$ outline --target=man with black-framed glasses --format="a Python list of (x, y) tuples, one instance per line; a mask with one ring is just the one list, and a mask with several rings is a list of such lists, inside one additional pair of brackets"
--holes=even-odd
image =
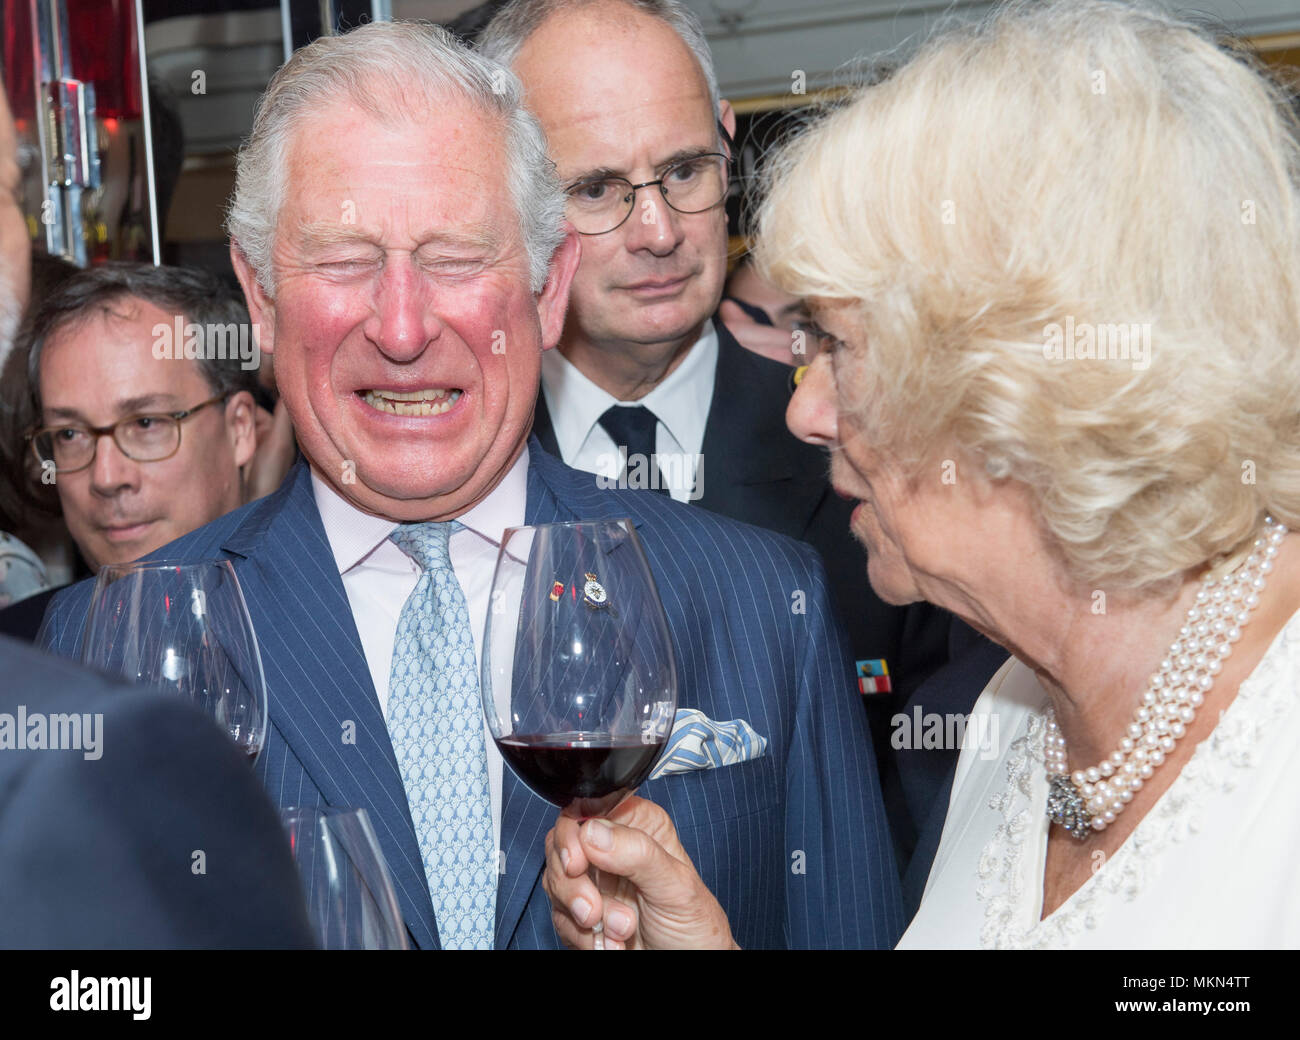
[(727, 196), (735, 114), (720, 97), (708, 46), (696, 15), (674, 0), (515, 0), (496, 15), (476, 44), (481, 51), (511, 66), (524, 83), (527, 105), (539, 118), (568, 198), (567, 218), (581, 236), (582, 256), (559, 349), (545, 353), (534, 431), (542, 445), (573, 467), (595, 473), (599, 482), (660, 491), (685, 502), (806, 541), (821, 552), (857, 661), (856, 684), (866, 692), (909, 691), (947, 658), (948, 617), (928, 606), (896, 608), (883, 603), (866, 583), (866, 555), (849, 533), (850, 506), (831, 491), (825, 452), (794, 437), (784, 423), (791, 390), (789, 367), (744, 349), (717, 316), (727, 272)]
[(33, 418), (26, 433), (27, 461), (35, 478), (55, 487), (67, 527), (91, 571), (104, 565), (136, 559), (245, 503), (247, 473), (258, 442), (258, 350), (244, 304), (214, 276), (201, 271), (136, 264), (111, 264), (78, 273), (35, 307), (18, 350), (26, 352)]
[(574, 466), (620, 486), (645, 487), (743, 519), (763, 522), (733, 494), (731, 474), (708, 467), (717, 436), (744, 435), (751, 425), (715, 402), (715, 387), (726, 380), (734, 359), (712, 320), (726, 275), (727, 227), (725, 207), (735, 115), (718, 95), (707, 47), (692, 14), (673, 5), (610, 3), (571, 5), (529, 2), (507, 6), (486, 29), (478, 48), (511, 65), (524, 82), (528, 104), (542, 123), (567, 197), (567, 218), (581, 236), (582, 256), (559, 349), (545, 354), (535, 431), (543, 445)]

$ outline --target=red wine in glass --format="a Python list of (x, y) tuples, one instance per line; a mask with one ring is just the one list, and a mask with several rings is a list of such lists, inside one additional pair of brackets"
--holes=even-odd
[(663, 739), (644, 742), (639, 739), (580, 732), (548, 734), (517, 734), (496, 741), (503, 756), (518, 776), (532, 791), (561, 809), (570, 809), (582, 818), (606, 815), (642, 782), (663, 746)]

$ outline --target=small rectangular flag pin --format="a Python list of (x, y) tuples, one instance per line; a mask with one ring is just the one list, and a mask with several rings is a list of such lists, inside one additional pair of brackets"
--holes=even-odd
[(887, 662), (883, 659), (869, 659), (856, 661), (856, 669), (860, 693), (864, 694), (879, 693), (887, 693), (893, 691), (888, 671)]

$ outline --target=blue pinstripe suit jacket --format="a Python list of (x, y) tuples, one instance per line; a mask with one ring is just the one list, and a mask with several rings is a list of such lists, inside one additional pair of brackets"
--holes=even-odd
[[(648, 781), (639, 792), (668, 810), (698, 871), (726, 909), (738, 942), (745, 947), (890, 947), (902, 932), (901, 896), (872, 756), (840, 626), (830, 607), (825, 576), (817, 554), (802, 543), (673, 502), (655, 493), (599, 489), (593, 476), (566, 467), (531, 440), (526, 513), (528, 524), (628, 516), (635, 522), (660, 589), (677, 659), (681, 706), (696, 707), (715, 720), (745, 719), (770, 742), (765, 756), (739, 765)], [(437, 931), (407, 800), (352, 614), (317, 511), (307, 465), (300, 462), (277, 492), (198, 529), (154, 554), (170, 560), (233, 559), (258, 636), (270, 699), (272, 727), (257, 768), (271, 797), (280, 805), (366, 806), (395, 880), (401, 910), (416, 945), (436, 949)], [(502, 830), (504, 868), (498, 891), (496, 948), (550, 948), (558, 945), (541, 879), (545, 836), (557, 813), (505, 770)], [(47, 614), (39, 642), (65, 657), (77, 653), (92, 584), (85, 582), (58, 595)]]

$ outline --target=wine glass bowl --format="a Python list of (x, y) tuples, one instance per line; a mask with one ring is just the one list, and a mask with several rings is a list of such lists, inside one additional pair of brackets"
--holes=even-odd
[(227, 732), (244, 754), (254, 761), (264, 745), (267, 727), (267, 693), (257, 640), (237, 576), (229, 560), (214, 560), (195, 563), (140, 561), (102, 567), (98, 572), (82, 644), (82, 663), (119, 677), (188, 698)]
[(409, 949), (406, 932), (388, 867), (365, 808), (285, 807), (280, 813), (304, 890), (310, 921), (322, 949)]
[(646, 556), (630, 519), (562, 523), (513, 528), (504, 532), (494, 576), (484, 640), (481, 690), (488, 727), (502, 755), (522, 782), (542, 798), (581, 817), (606, 815), (647, 777), (672, 729), (677, 697), (676, 666), (663, 610)]

